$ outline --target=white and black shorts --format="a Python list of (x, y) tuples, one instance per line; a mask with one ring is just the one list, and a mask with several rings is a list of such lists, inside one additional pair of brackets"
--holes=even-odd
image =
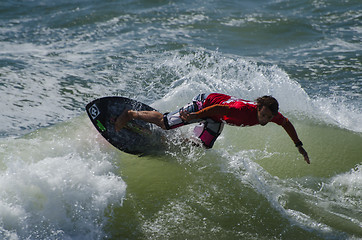
[(203, 103), (208, 95), (205, 94), (200, 94), (193, 98), (192, 103), (190, 103), (178, 110), (174, 112), (170, 113), (164, 113), (164, 123), (167, 130), (172, 129), (189, 124), (194, 123), (199, 123), (194, 129), (194, 133), (196, 137), (197, 137), (203, 142), (204, 146), (211, 149), (213, 145), (218, 136), (220, 135), (223, 129), (224, 123), (216, 122), (209, 118), (205, 119), (196, 119), (190, 122), (184, 122), (180, 117), (180, 111), (187, 111), (188, 113), (200, 111), (203, 107)]

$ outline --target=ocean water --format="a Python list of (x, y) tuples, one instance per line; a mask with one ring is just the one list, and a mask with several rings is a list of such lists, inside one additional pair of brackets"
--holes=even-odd
[[(274, 0), (268, 1), (134, 0), (80, 1), (59, 0), (21, 1), (1, 0), (0, 8), (0, 239), (257, 239), (362, 239), (362, 3), (356, 0)], [(266, 94), (275, 96), (280, 104), (280, 110), (294, 125), (310, 156), (311, 164), (307, 165), (281, 127), (271, 124), (246, 128), (226, 126), (213, 149), (207, 150), (178, 143), (177, 139), (191, 135), (192, 125), (173, 131), (172, 147), (159, 154), (140, 157), (126, 154), (110, 146), (94, 129), (84, 111), (85, 105), (97, 97), (118, 95), (136, 99), (164, 112), (174, 110), (184, 105), (200, 92), (220, 92), (251, 100)]]

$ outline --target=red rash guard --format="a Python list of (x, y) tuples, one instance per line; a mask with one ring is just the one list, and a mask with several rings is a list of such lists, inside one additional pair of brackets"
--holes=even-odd
[[(251, 126), (259, 124), (257, 116), (257, 106), (255, 102), (245, 101), (247, 100), (237, 99), (232, 97), (224, 94), (213, 93), (208, 95), (203, 104), (204, 109), (198, 112), (198, 116), (203, 119), (203, 115), (213, 115), (213, 117), (209, 117), (213, 120), (219, 122), (223, 121), (230, 125), (243, 126)], [(271, 122), (273, 122), (279, 125), (283, 125), (287, 120), (282, 114), (278, 112), (278, 114), (272, 118)], [(229, 106), (226, 109), (225, 106)]]

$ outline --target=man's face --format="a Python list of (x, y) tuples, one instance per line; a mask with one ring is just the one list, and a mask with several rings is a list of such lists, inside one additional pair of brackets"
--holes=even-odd
[(257, 113), (258, 115), (258, 120), (260, 124), (260, 125), (264, 126), (269, 122), (271, 121), (274, 116), (273, 115), (270, 109), (264, 106), (259, 110), (259, 108)]

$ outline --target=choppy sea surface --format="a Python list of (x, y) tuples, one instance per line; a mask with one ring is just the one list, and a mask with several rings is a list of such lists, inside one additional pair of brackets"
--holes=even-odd
[[(357, 0), (273, 0), (269, 1), (133, 0), (80, 1), (60, 0), (1, 0), (0, 8), (0, 239), (268, 239), (362, 239), (362, 3)], [(213, 149), (207, 150), (179, 143), (176, 139), (191, 136), (192, 125), (174, 131), (173, 146), (162, 153), (140, 157), (120, 152), (107, 143), (95, 130), (84, 111), (85, 105), (95, 98), (114, 95), (132, 98), (150, 105), (162, 112), (172, 111), (184, 105), (200, 92), (219, 92), (251, 100), (263, 95), (273, 95), (280, 102), (280, 110), (294, 125), (310, 156), (311, 165), (306, 164), (283, 129), (274, 124), (244, 128), (226, 126)]]

